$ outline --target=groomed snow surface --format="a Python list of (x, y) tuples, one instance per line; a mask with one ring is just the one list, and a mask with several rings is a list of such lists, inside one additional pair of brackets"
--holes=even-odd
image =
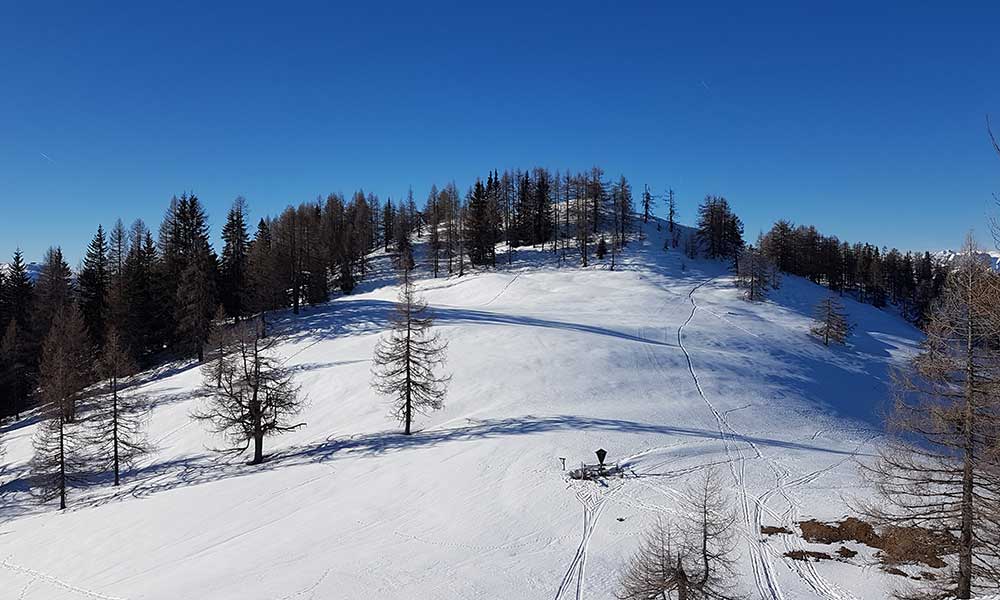
[[(797, 563), (782, 556), (788, 549), (813, 548), (794, 535), (761, 536), (760, 525), (787, 525), (804, 518), (837, 519), (849, 513), (844, 500), (863, 495), (855, 460), (872, 452), (880, 441), (877, 413), (887, 399), (887, 368), (914, 352), (921, 334), (893, 314), (844, 299), (856, 328), (849, 347), (827, 348), (807, 334), (813, 306), (827, 291), (791, 276), (766, 304), (742, 302), (724, 264), (684, 259), (679, 250), (663, 251), (664, 235), (649, 223), (644, 240), (633, 242), (618, 269), (559, 267), (551, 252), (521, 250), (512, 268), (433, 280), (422, 265), (420, 285), (450, 346), (447, 368), (454, 375), (444, 409), (417, 420), (417, 434), (407, 438), (388, 416), (388, 404), (369, 389), (372, 350), (386, 323), (397, 289), (384, 254), (374, 257), (375, 274), (356, 294), (274, 320), (283, 354), (308, 400), (301, 430), (267, 441), (268, 463), (253, 467), (208, 450), (222, 444), (189, 416), (202, 404), (199, 369), (190, 363), (164, 367), (136, 390), (155, 401), (148, 428), (157, 449), (115, 489), (105, 486), (71, 490), (68, 511), (37, 505), (29, 495), (26, 469), (36, 424), (31, 416), (5, 427), (7, 444), (0, 526), (0, 597), (29, 599), (295, 600), (349, 598), (412, 599), (603, 599), (613, 597), (621, 568), (650, 524), (674, 514), (686, 484), (707, 465), (715, 465), (739, 514), (741, 590), (752, 598), (883, 598), (906, 578), (884, 574), (864, 552), (854, 562)], [(562, 469), (593, 461), (599, 447), (638, 476), (605, 484), (571, 481)]]

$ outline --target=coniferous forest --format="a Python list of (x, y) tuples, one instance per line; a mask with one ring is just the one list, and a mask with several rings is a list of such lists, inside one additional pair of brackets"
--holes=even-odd
[[(412, 250), (414, 236), (427, 235), (426, 269), (432, 277), (462, 276), (470, 269), (496, 269), (512, 263), (517, 247), (534, 246), (552, 251), (562, 263), (587, 266), (595, 260), (615, 259), (661, 200), (667, 210), (670, 236), (664, 249), (731, 261), (736, 272), (742, 257), (753, 257), (766, 269), (800, 276), (879, 308), (892, 307), (914, 323), (923, 324), (933, 300), (940, 294), (947, 272), (929, 253), (917, 254), (824, 236), (815, 228), (780, 220), (753, 245), (744, 244), (742, 222), (724, 197), (706, 196), (697, 208), (697, 230), (682, 234), (674, 191), (654, 195), (646, 185), (637, 206), (630, 183), (624, 176), (611, 180), (597, 167), (577, 174), (540, 168), (489, 173), (462, 194), (454, 183), (432, 187), (425, 201), (418, 203), (411, 190), (403, 199), (381, 198), (358, 190), (348, 199), (338, 193), (286, 208), (278, 214), (254, 218), (247, 200), (236, 198), (221, 224), (221, 249), (213, 246), (209, 215), (194, 192), (171, 198), (155, 231), (140, 220), (98, 226), (77, 271), (70, 267), (57, 244), (45, 252), (36, 281), (31, 279), (24, 256), (18, 250), (0, 276), (0, 313), (3, 415), (16, 415), (34, 402), (41, 383), (44, 345), (59, 320), (79, 313), (82, 339), (74, 340), (87, 358), (101, 357), (111, 331), (135, 365), (147, 367), (168, 359), (191, 357), (203, 360), (215, 318), (237, 320), (260, 314), (265, 326), (268, 312), (324, 303), (334, 294), (349, 294), (368, 272), (368, 254), (378, 249), (394, 252), (399, 268), (416, 268)], [(88, 368), (77, 377), (79, 390), (96, 381), (98, 372)], [(747, 297), (761, 300), (767, 293), (754, 291)]]

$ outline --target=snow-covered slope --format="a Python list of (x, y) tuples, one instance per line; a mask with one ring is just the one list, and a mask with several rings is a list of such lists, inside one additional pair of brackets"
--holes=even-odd
[[(800, 544), (795, 536), (762, 537), (760, 525), (788, 525), (802, 517), (835, 518), (847, 513), (842, 498), (858, 493), (855, 459), (878, 444), (878, 410), (886, 398), (886, 367), (912, 353), (920, 333), (896, 317), (845, 298), (856, 331), (848, 348), (827, 348), (807, 335), (811, 307), (826, 290), (790, 277), (768, 303), (741, 302), (723, 265), (663, 251), (663, 234), (649, 226), (649, 240), (633, 243), (620, 270), (559, 268), (547, 252), (527, 250), (509, 270), (420, 282), (450, 345), (448, 369), (454, 374), (445, 409), (418, 421), (418, 434), (405, 438), (387, 415), (387, 405), (369, 389), (371, 353), (396, 293), (383, 257), (375, 261), (384, 270), (357, 293), (279, 320), (283, 353), (308, 399), (304, 428), (270, 442), (268, 463), (254, 468), (208, 451), (217, 442), (189, 415), (200, 405), (198, 369), (189, 364), (166, 368), (138, 389), (157, 401), (148, 426), (158, 450), (117, 489), (74, 490), (67, 512), (28, 504), (24, 471), (35, 426), (30, 419), (5, 427), (8, 447), (0, 531), (0, 596), (30, 599), (176, 599), (491, 598), (611, 598), (620, 569), (651, 522), (674, 513), (684, 482), (706, 465), (716, 465), (739, 512), (742, 590), (756, 598), (882, 598), (899, 577), (838, 562), (802, 563), (782, 557)], [(606, 485), (570, 480), (560, 465), (591, 461), (597, 447), (638, 475)]]

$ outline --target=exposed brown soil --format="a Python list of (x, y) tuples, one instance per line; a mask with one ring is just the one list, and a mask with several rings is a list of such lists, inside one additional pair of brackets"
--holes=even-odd
[(761, 526), (761, 533), (765, 535), (788, 534), (792, 534), (792, 531), (782, 526)]
[(857, 555), (857, 551), (852, 550), (844, 546), (842, 546), (837, 550), (837, 554), (843, 558), (851, 558)]
[[(877, 532), (872, 525), (854, 517), (850, 517), (839, 522), (827, 523), (811, 520), (798, 523), (804, 539), (809, 542), (823, 544), (834, 544), (850, 541), (858, 542), (880, 550), (879, 557), (883, 565), (913, 564), (920, 563), (932, 568), (942, 568), (947, 564), (940, 558), (956, 552), (957, 540), (952, 534), (932, 531), (924, 528), (887, 526)], [(844, 558), (853, 557), (857, 553), (843, 546), (837, 553)], [(893, 569), (886, 572), (899, 571)]]
[(822, 552), (803, 550), (793, 550), (785, 553), (785, 556), (794, 560), (807, 561), (811, 560), (815, 561), (824, 560), (832, 560), (832, 555)]

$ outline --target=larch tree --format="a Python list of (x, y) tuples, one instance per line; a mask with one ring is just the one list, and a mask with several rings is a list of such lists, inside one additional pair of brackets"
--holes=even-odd
[(678, 215), (676, 204), (675, 195), (672, 188), (668, 189), (667, 196), (668, 222), (668, 229), (670, 233), (673, 233), (675, 228), (676, 219)]
[(818, 336), (827, 347), (832, 342), (844, 344), (849, 336), (852, 329), (842, 305), (834, 295), (828, 295), (817, 304), (814, 310), (814, 324), (810, 330), (812, 334)]
[(224, 435), (230, 446), (220, 451), (241, 454), (253, 446), (253, 457), (249, 464), (261, 464), (264, 460), (264, 439), (302, 427), (304, 423), (293, 423), (292, 419), (302, 408), (299, 387), (294, 384), (290, 370), (285, 367), (274, 351), (277, 338), (264, 338), (260, 319), (249, 319), (217, 331), (220, 340), (211, 344), (222, 349), (218, 359), (207, 362), (202, 366), (203, 388), (209, 400), (204, 408), (193, 415), (195, 419), (208, 422), (216, 433)]
[(751, 245), (740, 250), (740, 257), (738, 261), (737, 284), (744, 291), (744, 299), (751, 302), (757, 302), (766, 300), (769, 289), (778, 287), (778, 281), (777, 271), (771, 262), (759, 248)]
[(616, 595), (621, 600), (652, 600), (674, 598), (681, 600), (734, 600), (741, 597), (736, 590), (735, 529), (736, 514), (715, 472), (711, 470), (686, 490), (676, 521), (667, 523), (660, 521), (647, 533), (621, 576), (619, 590)]
[(98, 358), (96, 366), (97, 374), (106, 384), (107, 395), (99, 401), (91, 418), (96, 423), (91, 429), (97, 454), (100, 458), (103, 470), (110, 470), (113, 474), (113, 486), (119, 486), (122, 469), (131, 467), (140, 456), (149, 450), (143, 427), (146, 408), (144, 400), (139, 396), (133, 395), (125, 396), (121, 394), (123, 381), (138, 370), (117, 329), (111, 328), (104, 336), (104, 346)]
[(643, 216), (643, 222), (648, 223), (650, 217), (655, 204), (655, 200), (649, 189), (649, 185), (645, 185), (642, 198)]
[(942, 577), (911, 597), (969, 599), (974, 591), (1000, 587), (1000, 436), (1000, 353), (996, 342), (1000, 334), (1000, 277), (978, 258), (975, 244), (970, 237), (946, 284), (945, 291), (930, 316), (920, 353), (905, 367), (894, 374), (895, 398), (886, 422), (890, 438), (873, 463), (862, 463), (862, 473), (872, 482), (880, 500), (862, 508), (879, 524), (904, 527), (921, 527), (957, 540), (957, 560), (949, 576)]
[(418, 296), (408, 273), (403, 273), (403, 279), (389, 333), (380, 339), (375, 348), (372, 385), (377, 392), (391, 399), (391, 414), (404, 425), (404, 434), (411, 435), (411, 426), (415, 413), (425, 413), (442, 407), (450, 376), (439, 376), (434, 371), (446, 361), (445, 353), (447, 345), (433, 329), (433, 320), (428, 313), (427, 303)]
[(88, 350), (87, 335), (83, 321), (77, 308), (70, 304), (60, 309), (53, 318), (51, 329), (43, 344), (39, 384), (41, 398), (44, 403), (41, 411), (43, 420), (33, 439), (34, 453), (31, 464), (31, 471), (38, 484), (36, 491), (44, 500), (60, 498), (60, 508), (65, 509), (68, 483), (78, 477), (81, 466), (79, 427), (74, 424), (78, 397), (87, 383), (91, 357)]

